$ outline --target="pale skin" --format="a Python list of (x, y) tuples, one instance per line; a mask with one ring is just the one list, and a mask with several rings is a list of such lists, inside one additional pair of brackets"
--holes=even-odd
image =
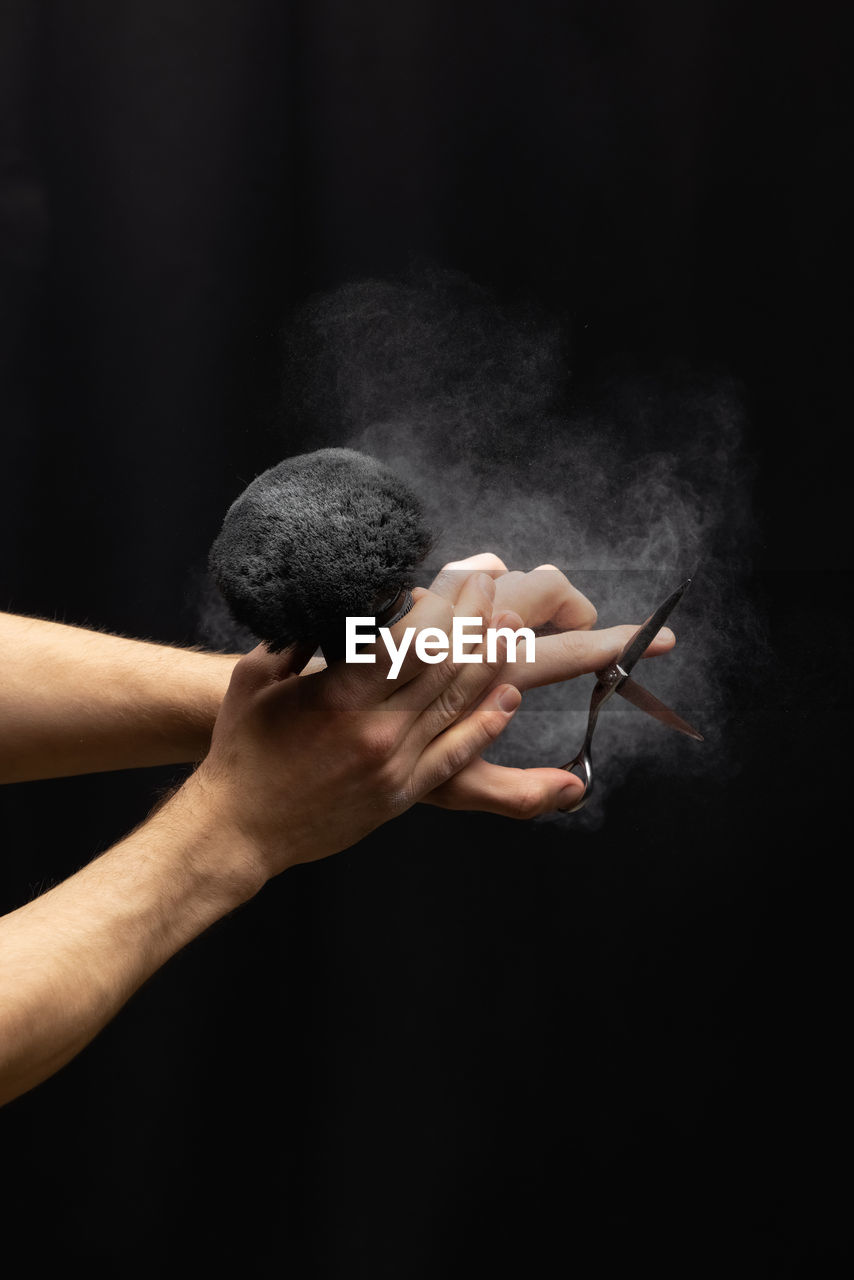
[[(387, 680), (388, 661), (379, 645), (374, 666), (325, 668), (297, 648), (274, 656), (261, 647), (241, 658), (171, 648), (0, 613), (0, 780), (10, 782), (114, 769), (200, 761), (185, 783), (135, 831), (67, 880), (0, 920), (0, 1104), (36, 1086), (81, 1051), (143, 983), (175, 953), (286, 869), (342, 851), (419, 801), (522, 818), (570, 806), (582, 789), (579, 780), (555, 768), (509, 769), (485, 762), (481, 754), (509, 723), (525, 689), (597, 670), (616, 656), (638, 624), (592, 630), (596, 609), (555, 568), (544, 566), (530, 574), (511, 574), (497, 557), (483, 554), (447, 567), (393, 631), (398, 643), (405, 626), (450, 629), (454, 612), (493, 626), (554, 626), (560, 633), (538, 638), (536, 663), (506, 665), (501, 647), (494, 663), (423, 665), (411, 650), (396, 680)], [(675, 637), (666, 628), (647, 650), (652, 656), (672, 647)]]

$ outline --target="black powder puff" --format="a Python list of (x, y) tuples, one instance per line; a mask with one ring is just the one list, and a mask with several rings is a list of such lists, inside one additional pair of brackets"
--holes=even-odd
[(209, 568), (235, 620), (264, 641), (274, 653), (297, 641), (322, 641), (340, 633), (345, 616), (371, 616), (412, 583), (416, 569), (432, 543), (418, 499), (394, 472), (371, 457), (349, 449), (330, 448), (289, 458), (258, 476), (231, 505), (209, 555)]

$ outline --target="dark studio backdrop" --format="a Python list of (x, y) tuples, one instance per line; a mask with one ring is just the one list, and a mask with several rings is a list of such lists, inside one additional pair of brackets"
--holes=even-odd
[[(599, 387), (703, 368), (734, 380), (744, 407), (751, 521), (738, 593), (763, 640), (728, 675), (727, 767), (681, 780), (639, 767), (611, 792), (606, 822), (591, 831), (418, 809), (343, 856), (288, 874), (169, 963), (75, 1063), (1, 1114), (6, 1248), (18, 1237), (39, 1265), (80, 1262), (91, 1275), (183, 1275), (216, 1264), (250, 1275), (423, 1278), (509, 1272), (610, 1277), (642, 1264), (669, 1276), (833, 1276), (844, 1241), (844, 1186), (835, 1173), (843, 1132), (842, 851), (851, 838), (842, 795), (848, 488), (843, 456), (844, 346), (837, 308), (842, 232), (841, 6), (699, 3), (512, 3), (160, 0), (65, 5), (5, 0), (1, 18), (2, 608), (173, 642), (196, 642), (198, 578), (227, 504), (254, 475), (283, 456), (326, 443), (298, 414), (278, 416), (284, 322), (306, 299), (360, 278), (392, 279), (414, 267), (458, 271), (506, 305), (533, 304), (564, 324), (573, 395), (595, 405)], [(72, 871), (139, 821), (178, 770), (24, 784), (2, 792), (4, 910)]]

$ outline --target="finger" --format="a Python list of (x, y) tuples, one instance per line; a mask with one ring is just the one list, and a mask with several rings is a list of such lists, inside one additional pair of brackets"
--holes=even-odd
[[(397, 648), (402, 644), (407, 628), (415, 628), (415, 633), (408, 646), (398, 674), (394, 679), (397, 687), (404, 685), (422, 673), (426, 664), (419, 655), (415, 640), (416, 635), (430, 627), (449, 637), (453, 631), (454, 603), (431, 587), (420, 598), (407, 615), (390, 630), (390, 636)], [(494, 582), (487, 573), (472, 572), (465, 575), (460, 584), (461, 591), (467, 588), (466, 606), (473, 616), (490, 618), (494, 595)], [(434, 639), (438, 645), (440, 639), (437, 635)]]
[[(371, 642), (360, 642), (348, 661), (337, 662), (329, 668), (330, 680), (325, 689), (325, 696), (330, 705), (357, 709), (370, 707), (385, 702), (423, 670), (425, 665), (418, 656), (414, 641), (419, 632), (429, 630), (445, 636), (452, 630), (453, 610), (450, 602), (430, 591), (423, 591), (411, 610), (391, 628), (383, 628)], [(492, 579), (487, 579), (491, 593)]]
[[(525, 645), (518, 648), (519, 661), (507, 663), (506, 674), (522, 690), (570, 679), (581, 674), (595, 672), (618, 658), (624, 647), (638, 630), (638, 626), (621, 625), (594, 631), (571, 631), (552, 636), (537, 637), (535, 644), (536, 657), (533, 662), (525, 661)], [(676, 641), (674, 633), (667, 627), (663, 627), (645, 652), (644, 657), (658, 656), (672, 649)]]
[(326, 669), (327, 663), (324, 656), (319, 653), (315, 653), (307, 664), (299, 673), (304, 676), (316, 674)]
[(272, 683), (283, 680), (301, 671), (311, 660), (314, 649), (314, 644), (298, 643), (279, 653), (271, 653), (262, 642), (241, 658), (235, 666), (232, 675), (232, 683), (246, 693), (266, 687)]
[(469, 557), (447, 563), (443, 568), (452, 571), (458, 571), (469, 573), (476, 571), (490, 572), (496, 575), (507, 571), (507, 567), (504, 561), (494, 553), (478, 553)]
[(462, 560), (449, 562), (443, 568), (431, 584), (430, 589), (455, 604), (468, 577), (474, 572), (484, 572), (497, 579), (506, 571), (506, 566), (500, 558), (492, 553), (481, 553)]
[[(487, 630), (492, 618), (494, 583), (487, 575), (477, 573), (469, 576), (458, 602), (458, 613), (453, 617), (450, 632), (431, 637), (427, 631), (422, 631), (412, 651), (420, 668), (416, 676), (392, 694), (387, 703), (389, 709), (405, 709), (412, 722), (423, 717), (413, 741), (418, 750), (468, 708), (495, 679), (505, 660), (505, 647), (498, 644), (493, 662), (487, 662)], [(430, 660), (424, 645), (426, 640), (436, 644), (435, 661)], [(481, 636), (480, 642), (463, 643), (463, 636)], [(459, 644), (455, 633), (455, 625), (460, 627)]]
[(476, 715), (493, 691), (502, 684), (498, 673), (504, 665), (506, 655), (505, 644), (501, 641), (496, 645), (494, 661), (489, 661), (484, 654), (481, 662), (460, 668), (454, 679), (443, 688), (412, 724), (408, 737), (408, 746), (417, 756), (438, 736), (446, 731), (453, 723), (461, 723), (470, 717)]
[(463, 653), (471, 654), (483, 647), (482, 642), (472, 637), (483, 637), (485, 627), (490, 625), (494, 612), (495, 582), (488, 574), (477, 572), (467, 575), (461, 584), (461, 588), (454, 604), (454, 626), (459, 627), (462, 640), (460, 647)]
[(467, 765), (497, 738), (512, 718), (521, 701), (521, 694), (511, 685), (502, 685), (493, 691), (473, 715), (453, 725), (430, 742), (419, 758), (412, 773), (412, 778), (416, 799), (421, 798), (441, 785)]
[(523, 820), (570, 807), (579, 800), (585, 788), (580, 779), (559, 769), (551, 768), (522, 769), (496, 765), (477, 757), (464, 769), (424, 797), (422, 802), (453, 810), (475, 810)]
[(597, 613), (592, 603), (554, 565), (542, 565), (527, 573), (509, 572), (496, 579), (496, 608), (511, 609), (520, 614), (526, 625), (535, 628), (551, 623), (560, 630), (588, 629), (595, 624)]
[[(292, 675), (299, 674), (313, 664), (316, 647), (313, 642), (297, 642), (281, 653), (271, 656), (276, 659), (273, 669), (273, 679), (282, 680)], [(322, 669), (321, 666), (314, 669)]]
[[(511, 612), (497, 614), (493, 613), (492, 625), (496, 633), (496, 647), (494, 659), (486, 664), (493, 673), (492, 678), (478, 682), (480, 686), (476, 692), (470, 687), (468, 691), (468, 708), (462, 712), (461, 716), (472, 714), (483, 699), (489, 694), (490, 690), (507, 679), (508, 636), (522, 628), (523, 624), (518, 614)], [(489, 659), (490, 649), (486, 646), (485, 661)]]

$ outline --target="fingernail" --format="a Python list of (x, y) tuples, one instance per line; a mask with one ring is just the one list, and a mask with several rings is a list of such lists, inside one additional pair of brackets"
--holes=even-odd
[(666, 627), (661, 628), (657, 634), (656, 639), (663, 642), (675, 641), (675, 634), (670, 628), (665, 626)]
[(571, 809), (580, 799), (584, 792), (585, 787), (579, 778), (562, 788), (557, 797), (555, 807), (558, 812), (565, 812)]
[(507, 686), (499, 693), (497, 701), (501, 710), (508, 714), (514, 712), (520, 704), (522, 699), (519, 690), (512, 686)]

